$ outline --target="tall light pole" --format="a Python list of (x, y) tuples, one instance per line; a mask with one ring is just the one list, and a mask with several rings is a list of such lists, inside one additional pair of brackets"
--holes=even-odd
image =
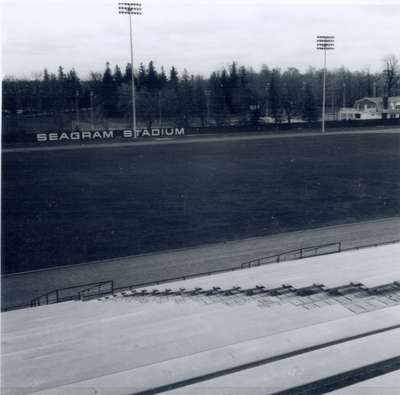
[(135, 138), (137, 137), (136, 130), (136, 116), (135, 93), (134, 75), (133, 58), (133, 39), (132, 30), (133, 32), (132, 23), (132, 15), (142, 15), (142, 7), (141, 3), (119, 3), (118, 7), (119, 9), (119, 14), (129, 14), (130, 42), (131, 67), (131, 76), (132, 98), (132, 131)]
[(326, 51), (329, 50), (333, 50), (334, 48), (334, 43), (335, 37), (333, 36), (325, 36), (327, 35), (321, 36), (322, 35), (318, 36), (317, 37), (317, 50), (323, 50), (324, 52), (324, 58), (323, 81), (323, 93), (322, 116), (322, 132), (325, 132), (325, 113), (326, 93)]

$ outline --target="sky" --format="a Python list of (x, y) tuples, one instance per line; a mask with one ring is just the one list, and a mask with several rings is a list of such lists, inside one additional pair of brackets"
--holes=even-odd
[[(309, 66), (320, 68), (323, 64), (323, 53), (316, 50), (316, 34), (336, 35), (335, 50), (327, 53), (328, 70), (343, 66), (352, 70), (368, 69), (373, 72), (381, 71), (383, 56), (393, 53), (400, 57), (400, 1), (353, 1), (350, 6), (348, 1), (285, 1), (275, 2), (267, 0), (142, 0), (143, 15), (133, 17), (134, 44), (134, 66), (153, 60), (158, 70), (163, 64), (167, 70), (174, 64), (180, 72), (185, 68), (191, 73), (206, 76), (212, 71), (226, 67), (234, 61), (257, 70), (264, 64), (271, 68), (295, 67), (304, 72)], [(45, 67), (51, 72), (56, 72), (60, 64), (66, 71), (75, 68), (81, 78), (88, 77), (91, 71), (103, 71), (107, 61), (114, 67), (116, 63), (123, 68), (130, 61), (129, 40), (129, 19), (127, 15), (118, 15), (118, 0), (2, 0), (2, 75), (31, 78), (40, 74)]]

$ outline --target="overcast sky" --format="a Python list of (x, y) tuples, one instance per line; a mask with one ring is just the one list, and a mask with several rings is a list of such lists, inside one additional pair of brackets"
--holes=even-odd
[[(323, 54), (315, 49), (315, 36), (319, 34), (331, 34), (336, 36), (335, 50), (328, 53), (328, 68), (346, 67), (354, 70), (368, 68), (372, 71), (380, 71), (384, 55), (394, 53), (400, 57), (400, 1), (359, 1), (347, 6), (345, 1), (328, 2), (273, 2), (265, 0), (213, 0), (142, 0), (143, 16), (134, 16), (134, 58), (135, 68), (140, 62), (147, 63), (153, 59), (157, 67), (176, 65), (180, 72), (185, 68), (191, 73), (207, 75), (212, 71), (228, 65), (233, 61), (258, 69), (265, 63), (270, 67), (296, 67), (303, 71), (309, 66), (322, 67)], [(47, 67), (49, 71), (56, 72), (59, 64), (68, 70), (74, 67), (81, 77), (86, 77), (90, 71), (103, 71), (107, 61), (124, 67), (130, 61), (128, 16), (118, 14), (117, 0), (24, 0), (2, 0), (2, 74), (29, 77)]]

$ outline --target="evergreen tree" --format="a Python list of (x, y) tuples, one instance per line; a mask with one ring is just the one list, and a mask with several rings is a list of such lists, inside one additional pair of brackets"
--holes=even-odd
[(205, 89), (205, 81), (199, 76), (198, 75), (195, 79), (194, 86), (194, 94), (195, 106), (198, 117), (200, 118), (201, 126), (204, 127), (206, 122), (207, 106), (207, 99)]
[(182, 111), (180, 97), (179, 80), (178, 73), (175, 67), (172, 66), (167, 83), (165, 91), (163, 95), (163, 106), (165, 115), (176, 125), (178, 126), (181, 119), (181, 113)]
[(7, 76), (2, 82), (2, 102), (3, 110), (13, 115), (17, 114), (18, 106), (18, 84), (16, 80)]
[(75, 69), (71, 69), (68, 73), (65, 78), (65, 90), (66, 104), (70, 111), (74, 111), (76, 106), (76, 97), (80, 98), (81, 88), (80, 81), (76, 73)]
[(42, 103), (43, 111), (46, 112), (50, 112), (52, 108), (52, 98), (51, 91), (50, 76), (47, 69), (46, 68), (44, 69), (41, 92), (42, 90)]
[(186, 127), (190, 126), (191, 119), (193, 115), (194, 111), (195, 104), (194, 97), (194, 77), (192, 76), (190, 77), (186, 69), (185, 69), (182, 75), (181, 84), (181, 103), (183, 122)]
[(236, 114), (239, 112), (240, 102), (239, 93), (240, 95), (239, 88), (239, 75), (238, 75), (236, 62), (233, 62), (230, 68), (229, 75), (229, 89), (227, 98), (227, 102), (229, 109), (232, 114)]
[(222, 125), (225, 121), (227, 116), (228, 111), (227, 111), (224, 93), (221, 82), (221, 77), (219, 73), (213, 72), (209, 79), (210, 103), (210, 113), (213, 118), (218, 126)]
[(104, 116), (108, 117), (116, 115), (118, 96), (118, 89), (113, 77), (109, 63), (107, 62), (105, 71), (103, 75), (100, 96), (101, 94), (101, 103)]
[(174, 89), (178, 89), (179, 80), (178, 75), (178, 73), (175, 67), (173, 65), (170, 71), (170, 74), (168, 83), (170, 87)]
[(120, 87), (122, 85), (124, 78), (121, 71), (120, 67), (117, 64), (114, 69), (114, 71), (113, 78), (117, 86)]
[(161, 67), (161, 71), (159, 75), (159, 89), (162, 90), (166, 88), (168, 82), (167, 77), (165, 72), (164, 67)]
[(125, 73), (123, 77), (123, 83), (131, 83), (132, 73), (132, 68), (130, 63), (126, 64)]
[(149, 92), (154, 93), (159, 90), (159, 81), (158, 74), (154, 66), (154, 65), (153, 61), (150, 61), (147, 70), (147, 72), (144, 78), (144, 84), (146, 88)]
[(137, 76), (137, 86), (139, 91), (146, 86), (146, 70), (143, 64), (144, 63), (140, 63)]
[(65, 81), (66, 77), (63, 69), (60, 65), (58, 69), (57, 79), (58, 83), (57, 96), (58, 100), (57, 101), (57, 106), (58, 110), (64, 112), (66, 103), (66, 97)]

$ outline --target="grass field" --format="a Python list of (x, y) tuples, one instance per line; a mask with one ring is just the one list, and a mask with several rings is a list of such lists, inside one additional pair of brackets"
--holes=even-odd
[(250, 140), (168, 145), (135, 146), (104, 149), (13, 153), (3, 154), (3, 272), (14, 272), (180, 247), (354, 221), (400, 215), (400, 134), (332, 135), (263, 140)]

